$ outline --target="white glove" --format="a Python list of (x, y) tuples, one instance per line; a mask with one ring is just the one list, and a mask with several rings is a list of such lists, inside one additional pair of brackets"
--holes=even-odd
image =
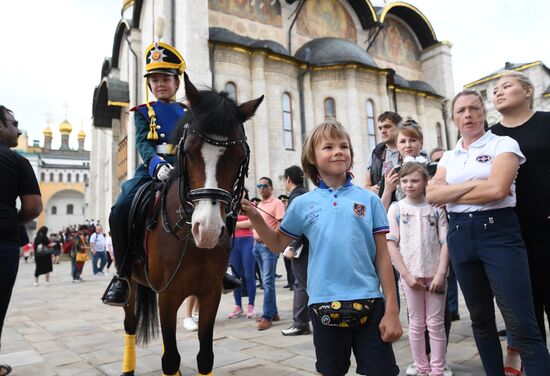
[(160, 181), (165, 181), (169, 179), (170, 173), (173, 169), (173, 167), (168, 163), (162, 163), (157, 167), (155, 175), (155, 178)]

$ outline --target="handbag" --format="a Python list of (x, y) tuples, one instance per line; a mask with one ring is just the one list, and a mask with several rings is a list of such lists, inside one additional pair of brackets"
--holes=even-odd
[(336, 327), (351, 328), (362, 326), (367, 322), (371, 308), (377, 299), (366, 299), (368, 300), (346, 301), (335, 301), (324, 303), (320, 303), (312, 304), (312, 309), (323, 325)]
[(88, 257), (86, 252), (77, 252), (76, 255), (76, 262), (84, 262), (88, 260)]
[(37, 252), (36, 252), (38, 256), (42, 256), (51, 255), (53, 254), (53, 250), (54, 249), (45, 247), (43, 244), (39, 244), (37, 247)]

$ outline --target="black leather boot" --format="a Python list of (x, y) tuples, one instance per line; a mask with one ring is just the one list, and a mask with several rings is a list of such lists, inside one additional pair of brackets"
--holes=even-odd
[(127, 305), (129, 297), (129, 283), (130, 273), (128, 251), (128, 232), (126, 225), (117, 220), (112, 214), (109, 219), (110, 228), (113, 246), (113, 250), (115, 255), (115, 264), (118, 271), (118, 275), (115, 275), (108, 286), (101, 299), (104, 304), (115, 306), (123, 306)]
[(223, 280), (223, 289), (227, 292), (231, 291), (242, 286), (242, 281), (238, 278), (228, 273), (225, 273)]
[(115, 275), (101, 298), (103, 303), (108, 305), (115, 306), (125, 306), (128, 304), (129, 294), (129, 284), (127, 280)]

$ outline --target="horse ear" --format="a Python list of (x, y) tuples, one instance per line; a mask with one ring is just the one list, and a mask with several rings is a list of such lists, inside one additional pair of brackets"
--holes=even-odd
[(237, 107), (240, 114), (243, 122), (251, 118), (255, 113), (257, 109), (262, 102), (264, 98), (263, 94), (259, 98), (243, 103)]
[(201, 97), (200, 93), (190, 80), (189, 77), (185, 71), (184, 73), (184, 78), (185, 90), (186, 96), (189, 102), (191, 107), (199, 101)]

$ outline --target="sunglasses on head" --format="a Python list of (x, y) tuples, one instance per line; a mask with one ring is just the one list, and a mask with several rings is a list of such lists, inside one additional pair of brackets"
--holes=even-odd
[(257, 184), (257, 188), (260, 189), (264, 189), (269, 187), (269, 185), (267, 184)]

